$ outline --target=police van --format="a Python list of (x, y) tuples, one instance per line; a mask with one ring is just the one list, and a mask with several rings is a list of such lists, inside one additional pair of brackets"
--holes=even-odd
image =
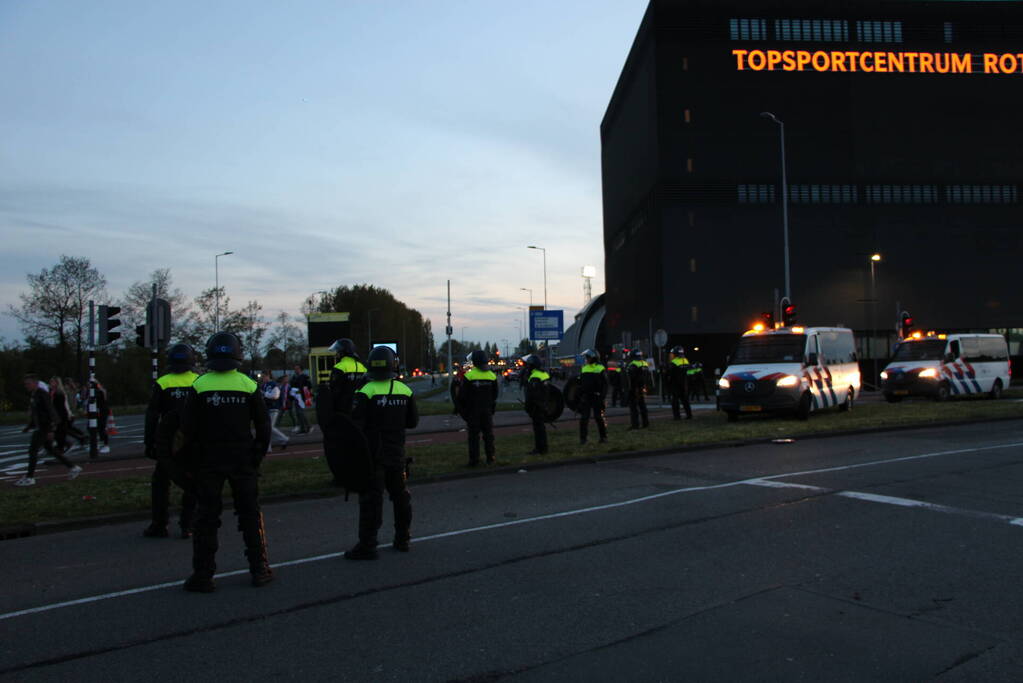
[(727, 414), (729, 421), (735, 421), (741, 414), (771, 412), (790, 412), (806, 420), (811, 412), (835, 406), (844, 411), (851, 409), (860, 389), (860, 376), (852, 331), (846, 328), (798, 326), (768, 329), (758, 325), (743, 335), (729, 359), (729, 364), (718, 383), (718, 408)]
[(898, 344), (891, 360), (880, 375), (882, 392), (888, 402), (897, 402), (909, 396), (927, 396), (942, 402), (952, 396), (985, 395), (997, 399), (1010, 384), (1011, 368), (1005, 337), (997, 334), (922, 334), (918, 332)]

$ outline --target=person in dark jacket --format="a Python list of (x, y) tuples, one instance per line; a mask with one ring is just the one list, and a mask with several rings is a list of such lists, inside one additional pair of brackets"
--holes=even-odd
[(644, 360), (641, 349), (634, 349), (630, 354), (631, 360), (627, 368), (629, 389), (630, 430), (649, 427), (649, 421), (647, 408), (645, 400), (649, 374), (649, 364)]
[(604, 413), (605, 409), (605, 402), (608, 386), (607, 374), (605, 368), (600, 362), (600, 357), (598, 353), (590, 348), (581, 353), (585, 361), (580, 373), (579, 400), (580, 414), (579, 429), (581, 445), (587, 444), (588, 434), (588, 425), (591, 413), (597, 426), (600, 443), (607, 443), (607, 431)]
[(309, 425), (305, 410), (306, 406), (306, 399), (311, 396), (312, 385), (309, 377), (299, 365), (295, 365), (290, 380), (290, 387), (297, 392), (297, 397), (289, 405), (294, 426), (293, 433), (297, 431), (304, 434), (310, 431)]
[(323, 436), (324, 455), (333, 476), (333, 484), (341, 487), (341, 460), (345, 445), (338, 435), (335, 423), (335, 415), (351, 416), (355, 391), (365, 383), (366, 367), (359, 359), (354, 343), (351, 339), (343, 338), (335, 341), (329, 348), (336, 354), (337, 362), (331, 371), (329, 381), (320, 383), (317, 393), (316, 408), (317, 419)]
[(624, 405), (623, 394), (623, 384), (622, 369), (617, 361), (608, 361), (607, 373), (607, 377), (611, 392), (611, 406), (615, 407), (620, 405)]
[(99, 438), (102, 442), (98, 452), (101, 454), (110, 454), (109, 437), (107, 429), (107, 425), (110, 415), (109, 397), (107, 391), (100, 381), (96, 378), (95, 383), (96, 387), (95, 391), (97, 415), (97, 433)]
[(197, 447), (196, 481), (198, 502), (198, 513), (193, 540), (193, 572), (183, 586), (187, 591), (212, 592), (215, 588), (213, 577), (216, 571), (215, 557), (218, 547), (218, 530), (221, 524), (222, 492), (225, 481), (230, 484), (239, 528), (243, 536), (252, 584), (258, 587), (273, 581), (273, 573), (268, 563), (265, 530), (258, 500), (259, 469), (270, 443), (270, 422), (267, 408), (256, 382), (238, 371), (242, 360), (242, 343), (234, 334), (222, 332), (212, 335), (206, 345), (207, 373), (196, 379), (189, 390), (181, 422), (186, 448)]
[(668, 386), (671, 397), (671, 406), (674, 420), (681, 420), (681, 408), (685, 411), (686, 419), (692, 419), (692, 412), (689, 394), (689, 375), (690, 363), (682, 346), (675, 346), (669, 351)]
[(15, 482), (15, 486), (33, 486), (36, 482), (34, 476), (38, 461), (38, 455), (41, 448), (68, 468), (69, 472), (69, 479), (75, 479), (83, 470), (66, 458), (60, 450), (54, 448), (53, 443), (58, 419), (51, 400), (48, 386), (38, 380), (36, 375), (25, 375), (24, 382), (25, 389), (30, 393), (29, 422), (21, 432), (26, 433), (33, 429), (29, 447), (29, 461), (26, 475)]
[(545, 408), (550, 375), (544, 371), (541, 359), (536, 354), (529, 354), (523, 358), (524, 368), (521, 376), (525, 387), (525, 409), (531, 420), (534, 437), (534, 448), (528, 455), (542, 455), (548, 453), (548, 443), (545, 425)]
[(495, 412), (499, 389), (496, 374), (489, 369), (489, 360), (485, 351), (477, 349), (470, 354), (471, 367), (461, 379), (457, 395), (457, 408), (467, 425), (469, 458), (468, 467), (478, 466), (480, 459), (480, 437), (482, 437), (487, 464), (495, 463), (495, 449), (493, 416)]
[(179, 521), (181, 538), (191, 538), (197, 504), (194, 473), (195, 461), (194, 452), (176, 452), (174, 443), (190, 388), (198, 376), (192, 369), (195, 362), (193, 349), (186, 344), (174, 344), (167, 351), (168, 372), (155, 381), (145, 417), (144, 440), (145, 455), (155, 461), (151, 482), (151, 523), (142, 533), (147, 538), (168, 538), (170, 491), (172, 481), (182, 489), (181, 515)]
[[(68, 392), (62, 379), (58, 375), (50, 378), (49, 385), (51, 399), (57, 419), (57, 426), (55, 432), (55, 448), (66, 454), (85, 445), (87, 436), (73, 426), (74, 417), (68, 396)], [(70, 444), (69, 436), (78, 440), (78, 444)]]
[(406, 430), (418, 425), (418, 412), (412, 389), (396, 379), (396, 356), (389, 347), (377, 346), (368, 356), (368, 371), (369, 381), (356, 392), (352, 419), (366, 437), (372, 462), (372, 472), (359, 493), (359, 542), (343, 555), (350, 560), (377, 560), (378, 531), (382, 525), (384, 489), (388, 493), (393, 505), (394, 525), (393, 549), (402, 552), (410, 551), (410, 527), (412, 516), (411, 497), (406, 486), (405, 451)]

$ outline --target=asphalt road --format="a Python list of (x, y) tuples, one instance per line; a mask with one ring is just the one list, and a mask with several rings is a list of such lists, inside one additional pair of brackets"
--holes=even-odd
[(390, 681), (635, 680), (1019, 681), (1023, 677), (1023, 420), (702, 451), (458, 480), (414, 487), (414, 542), (410, 555), (385, 552), (377, 563), (349, 563), (337, 554), (354, 541), (356, 504), (337, 498), (268, 505), (265, 514), (277, 581), (257, 591), (248, 585), (239, 537), (229, 517), (221, 531), (219, 591), (210, 595), (188, 594), (179, 588), (189, 571), (190, 546), (185, 541), (141, 539), (138, 522), (6, 541), (0, 545), (5, 590), (0, 598), (0, 678), (7, 680), (269, 679), (275, 678)]

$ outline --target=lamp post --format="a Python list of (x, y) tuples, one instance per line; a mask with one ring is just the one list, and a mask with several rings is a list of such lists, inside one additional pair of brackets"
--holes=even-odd
[(543, 253), (543, 268), (544, 290), (544, 310), (547, 310), (547, 285), (546, 262), (546, 248), (540, 247), (534, 245), (530, 245), (526, 248), (530, 249), (539, 250)]
[(760, 116), (768, 119), (779, 125), (780, 135), (781, 168), (782, 180), (782, 200), (785, 278), (785, 297), (792, 301), (790, 281), (790, 269), (789, 246), (787, 177), (785, 155), (785, 146), (784, 123), (771, 112), (761, 112)]
[(870, 256), (871, 295), (870, 322), (871, 331), (870, 334), (870, 341), (868, 341), (868, 351), (871, 355), (873, 372), (872, 379), (875, 383), (878, 373), (876, 353), (872, 347), (877, 334), (876, 325), (876, 307), (877, 303), (876, 268), (877, 264), (881, 262), (882, 258), (880, 253), (875, 253)]
[(220, 297), (219, 288), (219, 270), (218, 259), (222, 256), (231, 255), (234, 251), (225, 251), (225, 252), (215, 255), (215, 308), (214, 333), (219, 332), (219, 301)]

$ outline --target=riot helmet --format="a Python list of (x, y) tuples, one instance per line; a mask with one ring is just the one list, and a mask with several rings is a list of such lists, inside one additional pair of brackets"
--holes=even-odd
[(378, 381), (393, 379), (396, 375), (397, 357), (393, 350), (386, 346), (377, 346), (371, 350), (367, 358), (368, 374), (371, 380)]
[(681, 357), (685, 356), (685, 352), (684, 347), (680, 345), (675, 345), (677, 346), (672, 347), (669, 352), (677, 358), (681, 358)]
[(357, 359), (358, 356), (354, 342), (348, 338), (342, 338), (337, 340), (330, 346), (328, 350), (341, 357), (349, 356)]
[(482, 370), (488, 370), (489, 360), (485, 351), (478, 349), (471, 352), (469, 356), (469, 360), (475, 368)]
[(195, 364), (195, 355), (192, 347), (187, 344), (179, 343), (170, 347), (167, 352), (167, 359), (169, 371), (173, 373), (181, 373), (190, 370)]
[(206, 345), (206, 367), (213, 371), (225, 371), (238, 369), (242, 362), (242, 345), (240, 340), (235, 334), (228, 332), (218, 332), (210, 337)]
[(538, 370), (542, 369), (543, 365), (542, 361), (539, 356), (533, 354), (529, 354), (522, 359), (525, 366), (531, 370)]
[(600, 361), (600, 356), (598, 352), (592, 349), (585, 349), (581, 354), (584, 359), (587, 363), (596, 363)]
[(634, 360), (643, 360), (644, 356), (642, 350), (637, 348), (631, 350), (629, 357)]

